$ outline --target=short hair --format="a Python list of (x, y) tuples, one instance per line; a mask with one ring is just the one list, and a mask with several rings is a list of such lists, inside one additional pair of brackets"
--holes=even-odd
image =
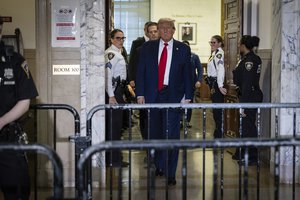
[(158, 26), (158, 23), (154, 22), (149, 22), (147, 25), (147, 29), (146, 29), (148, 33), (148, 28), (151, 26)]
[(158, 26), (163, 23), (167, 23), (171, 24), (172, 27), (175, 31), (175, 20), (174, 20), (170, 18), (160, 18), (158, 22)]

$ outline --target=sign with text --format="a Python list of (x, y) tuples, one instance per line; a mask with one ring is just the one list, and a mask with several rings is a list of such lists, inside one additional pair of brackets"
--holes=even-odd
[(53, 65), (53, 75), (80, 75), (80, 65)]
[(51, 20), (52, 28), (52, 47), (80, 47), (80, 33), (79, 6), (80, 8), (79, 0), (53, 0), (52, 3), (52, 22)]

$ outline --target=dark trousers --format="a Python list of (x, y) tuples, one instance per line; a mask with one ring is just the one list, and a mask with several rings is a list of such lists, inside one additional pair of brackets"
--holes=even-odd
[[(120, 110), (106, 110), (106, 121), (105, 119), (106, 125), (106, 141), (112, 141), (121, 140), (122, 127), (123, 123), (123, 117), (124, 113), (123, 110), (118, 109)], [(122, 157), (121, 152), (120, 150), (112, 150), (114, 151), (110, 151), (106, 152), (106, 164), (111, 163), (115, 165), (119, 165), (122, 161)], [(114, 94), (116, 99), (119, 104), (123, 104), (126, 102), (123, 100), (123, 96), (124, 90), (120, 87), (115, 90)], [(108, 103), (108, 99), (109, 99), (108, 95), (106, 93), (106, 103)]]
[(27, 160), (24, 153), (8, 153), (4, 152), (6, 153), (0, 153), (0, 188), (4, 194), (5, 200), (17, 200), (21, 199), (24, 200), (28, 200), (30, 195), (30, 183), (29, 178), (28, 165)]
[(140, 128), (142, 139), (144, 139), (144, 140), (149, 138), (148, 133), (148, 111), (143, 109), (140, 109), (139, 112), (139, 120)]
[[(30, 190), (30, 183), (29, 176), (28, 165), (25, 153), (21, 152), (0, 152), (0, 189), (3, 193), (6, 200), (18, 200), (20, 199), (25, 200), (29, 200)], [(19, 140), (18, 134), (20, 134), (21, 129), (16, 122), (11, 124), (7, 125), (0, 130), (0, 143), (7, 143), (18, 144), (18, 138)]]
[[(222, 109), (213, 109), (213, 116), (215, 123), (214, 138), (222, 138)], [(212, 103), (224, 103), (224, 96), (220, 91), (216, 82), (214, 85), (214, 91), (211, 95)]]
[[(192, 109), (187, 109), (187, 122), (190, 122), (191, 120), (192, 113)], [(194, 95), (193, 97), (190, 102), (191, 103), (195, 102), (194, 101)], [(194, 94), (194, 90), (193, 93)]]
[[(182, 112), (179, 110), (170, 109), (168, 112), (166, 110), (158, 109), (151, 109), (150, 114), (150, 139), (180, 139), (180, 121)], [(165, 174), (168, 173), (168, 177), (175, 178), (178, 159), (179, 150), (168, 150), (156, 151), (155, 158), (155, 163), (156, 167), (162, 170)], [(168, 103), (168, 91), (167, 89), (161, 92), (160, 92), (155, 103)]]
[[(244, 112), (246, 116), (242, 118), (242, 133), (240, 133), (240, 136), (243, 138), (253, 138), (258, 137), (258, 133), (256, 123), (257, 109), (244, 109)], [(254, 103), (257, 102), (262, 102), (263, 98), (263, 95), (261, 90), (254, 90), (256, 91), (252, 91), (250, 102)], [(249, 148), (248, 154), (249, 152), (249, 159), (253, 160), (257, 159), (257, 148)], [(241, 148), (237, 148), (236, 151), (236, 156), (239, 156), (239, 149)], [(242, 148), (242, 153), (241, 151), (242, 158), (244, 154), (244, 148)]]

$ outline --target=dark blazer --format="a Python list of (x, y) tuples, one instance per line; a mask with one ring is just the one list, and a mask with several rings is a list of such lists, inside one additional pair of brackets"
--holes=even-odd
[[(190, 61), (191, 53), (190, 48), (186, 45), (181, 42), (174, 40), (173, 47), (173, 51), (169, 76), (168, 95), (168, 103), (179, 103), (185, 94), (185, 99), (192, 99), (192, 77)], [(160, 40), (155, 40), (144, 43), (140, 49), (139, 56), (139, 60), (136, 79), (136, 96), (145, 96), (145, 103), (154, 103), (158, 94), (158, 60), (159, 44)]]
[(130, 81), (134, 80), (134, 82), (136, 78), (137, 62), (137, 50), (144, 42), (145, 44), (145, 38), (143, 37), (138, 37), (137, 39), (132, 42), (130, 53), (130, 56), (128, 69), (129, 69), (128, 73), (128, 77), (129, 81)]

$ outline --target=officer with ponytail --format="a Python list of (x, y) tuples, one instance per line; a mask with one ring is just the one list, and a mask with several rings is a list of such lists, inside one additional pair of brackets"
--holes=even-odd
[[(236, 87), (240, 103), (257, 103), (262, 102), (263, 98), (263, 94), (260, 88), (259, 81), (261, 72), (261, 68), (262, 62), (260, 57), (253, 52), (254, 46), (258, 46), (257, 37), (255, 36), (245, 35), (241, 37), (239, 47), (241, 58), (235, 69), (233, 71), (233, 80)], [(256, 121), (257, 109), (247, 109), (242, 109), (242, 128), (241, 137), (246, 138), (254, 138), (258, 136)], [(249, 148), (249, 164), (256, 163), (257, 161), (257, 148)], [(235, 160), (244, 161), (244, 149), (242, 149), (241, 155), (238, 148), (235, 153), (232, 157)]]

